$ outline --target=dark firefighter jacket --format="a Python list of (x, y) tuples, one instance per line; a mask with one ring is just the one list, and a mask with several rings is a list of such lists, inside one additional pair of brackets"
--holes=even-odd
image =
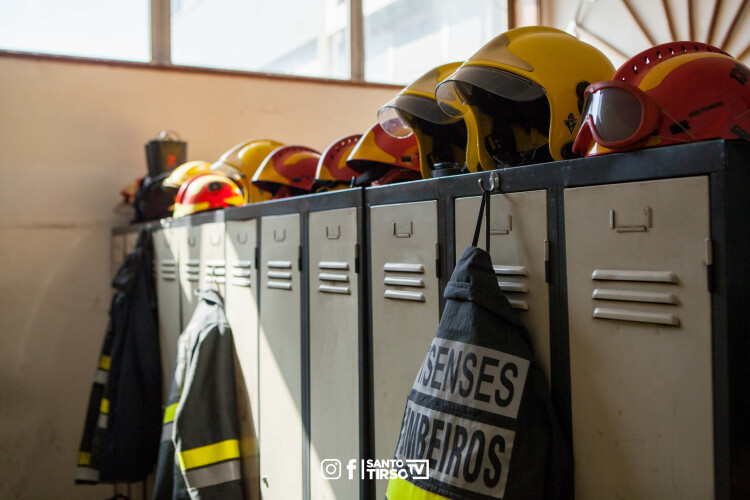
[(159, 444), (161, 405), (161, 368), (156, 303), (152, 265), (152, 243), (150, 230), (144, 229), (140, 233), (135, 247), (127, 256), (113, 280), (115, 290), (110, 309), (110, 318), (96, 370), (80, 447), (75, 482), (87, 484), (142, 481), (151, 473), (156, 462)]
[(444, 294), (447, 301), (439, 327), (408, 397), (395, 456), (396, 460), (415, 459), (428, 461), (429, 471), (426, 475), (417, 462), (407, 465), (398, 478), (389, 480), (387, 495), (388, 500), (417, 499), (555, 499), (563, 497), (572, 473), (572, 461), (554, 413), (545, 377), (534, 359), (528, 335), (498, 285), (489, 254), (470, 245), (459, 260)]
[(189, 323), (180, 336), (169, 398), (164, 413), (161, 442), (154, 494), (154, 500), (181, 499), (243, 499), (241, 479), (240, 446), (235, 387), (233, 337), (225, 315), (223, 299), (215, 290), (198, 291), (200, 301)]

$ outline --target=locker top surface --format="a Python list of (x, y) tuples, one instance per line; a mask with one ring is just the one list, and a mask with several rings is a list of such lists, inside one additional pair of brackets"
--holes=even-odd
[[(501, 179), (499, 193), (525, 191), (550, 188), (585, 186), (701, 175), (723, 170), (746, 168), (750, 153), (750, 142), (738, 140), (710, 140), (679, 145), (546, 163), (498, 170)], [(376, 187), (350, 189), (306, 195), (222, 210), (203, 212), (177, 219), (165, 219), (115, 228), (111, 234), (124, 234), (137, 231), (142, 227), (168, 227), (191, 226), (212, 222), (253, 219), (264, 216), (317, 211), (365, 205), (369, 206), (480, 195), (477, 180), (487, 176), (488, 172), (477, 173), (402, 183)]]

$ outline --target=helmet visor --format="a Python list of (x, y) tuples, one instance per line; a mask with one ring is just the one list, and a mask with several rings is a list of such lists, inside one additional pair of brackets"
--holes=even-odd
[(456, 121), (455, 114), (450, 116), (443, 112), (436, 101), (423, 96), (409, 95), (400, 95), (379, 110), (378, 117), (379, 122), (384, 129), (391, 135), (397, 137), (403, 137), (408, 136), (411, 132), (412, 125), (409, 117), (412, 115), (422, 120), (439, 125), (450, 124)]
[(413, 132), (412, 128), (402, 116), (398, 109), (387, 105), (379, 109), (378, 114), (378, 121), (381, 127), (391, 136), (397, 138), (402, 138), (410, 136)]
[(545, 91), (543, 87), (528, 79), (504, 70), (480, 66), (463, 66), (436, 88), (436, 97), (441, 108), (444, 112), (452, 116), (460, 116), (468, 110), (460, 104), (474, 104), (473, 94), (475, 87), (510, 100), (520, 102), (527, 102), (536, 100), (545, 95)]
[(643, 106), (638, 97), (628, 90), (622, 88), (611, 87), (603, 88), (588, 95), (582, 115), (584, 120), (591, 116), (591, 122), (600, 141), (612, 144), (620, 143), (633, 138), (641, 127), (644, 114)]

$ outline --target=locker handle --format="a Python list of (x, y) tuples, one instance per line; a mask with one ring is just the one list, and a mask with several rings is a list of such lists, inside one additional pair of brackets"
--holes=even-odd
[(330, 240), (335, 240), (340, 238), (340, 225), (336, 225), (336, 233), (334, 234), (330, 227), (326, 225), (326, 238)]
[(651, 216), (651, 207), (647, 207), (643, 209), (643, 224), (630, 224), (632, 225), (617, 224), (616, 219), (616, 214), (614, 209), (609, 209), (609, 223), (610, 229), (614, 229), (618, 232), (645, 232), (648, 228), (652, 227)]
[(196, 243), (196, 238), (193, 236), (188, 236), (188, 244), (190, 247), (194, 247)]
[(397, 228), (397, 222), (393, 221), (393, 235), (397, 238), (406, 238), (410, 237), (413, 233), (413, 221), (409, 221), (409, 229), (407, 230), (404, 228)]
[(278, 242), (282, 242), (284, 241), (286, 236), (286, 232), (284, 228), (281, 231), (281, 237), (277, 236), (277, 231), (275, 228), (273, 232), (274, 241)]
[[(239, 244), (243, 244), (247, 243), (248, 239), (248, 235), (245, 231), (245, 233), (236, 233), (236, 239)], [(244, 241), (242, 237), (242, 236), (244, 235)]]
[(212, 245), (216, 246), (220, 245), (221, 241), (221, 239), (220, 235), (216, 234), (217, 235), (211, 235), (210, 237), (210, 241)]
[(490, 235), (505, 235), (509, 234), (512, 230), (512, 216), (509, 212), (508, 215), (508, 222), (506, 227), (500, 228), (490, 229)]

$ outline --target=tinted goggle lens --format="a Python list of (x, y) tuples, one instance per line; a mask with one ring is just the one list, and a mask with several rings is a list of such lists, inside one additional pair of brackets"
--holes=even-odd
[(637, 97), (633, 93), (620, 88), (613, 87), (601, 89), (588, 95), (583, 113), (584, 119), (588, 115), (592, 116), (592, 121), (598, 135), (602, 140), (612, 144), (627, 140), (634, 136), (639, 129), (643, 118), (643, 106)]

